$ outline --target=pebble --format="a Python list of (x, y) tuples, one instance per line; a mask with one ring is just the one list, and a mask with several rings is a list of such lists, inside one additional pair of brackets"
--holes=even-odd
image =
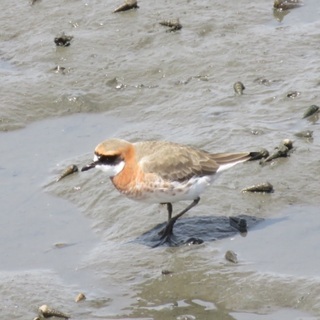
[(245, 87), (242, 82), (238, 81), (236, 82), (235, 82), (233, 86), (235, 93), (239, 94), (237, 95), (242, 95), (244, 90), (245, 90)]
[(116, 8), (113, 12), (115, 13), (139, 8), (138, 3), (137, 5), (137, 0), (126, 0), (125, 3)]
[(242, 192), (256, 192), (267, 193), (271, 193), (275, 190), (274, 189), (272, 184), (268, 182), (263, 182), (265, 183), (260, 183), (246, 188), (242, 189)]
[(226, 250), (225, 257), (226, 260), (231, 262), (237, 264), (238, 262), (237, 254), (233, 251), (232, 250), (228, 250), (227, 252)]

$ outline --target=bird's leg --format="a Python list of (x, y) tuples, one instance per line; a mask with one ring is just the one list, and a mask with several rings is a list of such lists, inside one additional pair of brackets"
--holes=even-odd
[(173, 207), (171, 203), (159, 203), (162, 205), (167, 205), (168, 218), (168, 222), (169, 222), (172, 216), (173, 208)]
[(168, 222), (171, 220), (172, 216), (172, 214), (173, 208), (171, 203), (167, 203), (168, 218)]
[[(173, 207), (171, 203), (160, 203), (163, 205), (167, 204), (165, 205), (167, 205), (168, 219), (168, 223), (169, 223), (172, 217)], [(164, 227), (158, 234), (161, 235), (164, 233), (165, 229)]]
[(188, 211), (199, 203), (200, 199), (200, 197), (199, 197), (195, 199), (194, 200), (192, 203), (179, 213), (173, 217), (171, 217), (172, 213), (172, 205), (171, 203), (167, 203), (168, 212), (168, 216), (169, 220), (165, 228), (158, 233), (161, 235), (161, 239), (168, 239), (173, 233), (173, 227), (178, 218), (179, 218)]

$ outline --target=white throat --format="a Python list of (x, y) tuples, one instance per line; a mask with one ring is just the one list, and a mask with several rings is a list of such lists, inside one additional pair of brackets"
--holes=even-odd
[[(110, 177), (113, 177), (120, 173), (123, 169), (125, 165), (125, 163), (126, 162), (122, 161), (115, 165), (109, 165), (103, 164), (105, 165), (99, 164), (101, 165), (96, 165), (95, 168), (104, 172)], [(95, 154), (94, 157), (94, 161), (98, 161), (98, 158)]]

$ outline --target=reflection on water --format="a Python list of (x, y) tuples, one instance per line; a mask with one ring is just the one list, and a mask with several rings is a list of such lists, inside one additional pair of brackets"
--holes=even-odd
[[(160, 239), (159, 232), (166, 226), (166, 222), (159, 224), (155, 227), (139, 236), (134, 242), (153, 247), (160, 245), (171, 246), (176, 246), (198, 244), (205, 242), (231, 237), (239, 233), (243, 236), (246, 236), (247, 232), (254, 226), (264, 220), (253, 216), (241, 215), (236, 217), (218, 216), (201, 216), (182, 218), (178, 219), (174, 226), (174, 233), (169, 242), (162, 243)], [(232, 221), (236, 221), (233, 224)]]

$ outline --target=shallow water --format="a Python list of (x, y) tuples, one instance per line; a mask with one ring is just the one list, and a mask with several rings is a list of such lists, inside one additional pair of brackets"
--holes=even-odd
[[(308, 106), (319, 103), (319, 76), (318, 55), (320, 6), (317, 1), (306, 1), (304, 6), (280, 17), (272, 11), (272, 2), (241, 1), (242, 4), (182, 1), (140, 2), (140, 9), (118, 14), (111, 14), (117, 4), (109, 1), (38, 1), (34, 5), (3, 0), (0, 6), (0, 79), (2, 91), (0, 103), (0, 141), (1, 213), (0, 279), (1, 318), (33, 319), (40, 305), (47, 304), (80, 319), (265, 319), (316, 319), (320, 317), (319, 264), (319, 174), (320, 170), (319, 125), (317, 118), (301, 119)], [(186, 218), (206, 216), (233, 216), (244, 214), (265, 219), (243, 237), (239, 235), (191, 246), (151, 248), (133, 241), (166, 219), (165, 208), (136, 203), (121, 197), (102, 173), (92, 171), (73, 174), (60, 181), (54, 182), (64, 168), (73, 163), (80, 167), (90, 161), (95, 144), (111, 136), (131, 140), (164, 139), (197, 146), (213, 152), (257, 150), (262, 146), (272, 151), (285, 137), (294, 140), (294, 149), (290, 156), (262, 166), (255, 162), (238, 165), (221, 175)], [(272, 183), (276, 192), (271, 194), (241, 193), (241, 189), (264, 180)], [(56, 48), (52, 39), (61, 32), (75, 36), (69, 48)], [(177, 32), (168, 32), (158, 21), (180, 17), (183, 28)], [(243, 96), (235, 96), (232, 86), (239, 79), (246, 87)], [(224, 255), (227, 250), (236, 251), (239, 261), (236, 265), (226, 261)], [(313, 130), (313, 139), (297, 138), (294, 134), (303, 130)], [(72, 300), (82, 290), (88, 299), (77, 304)], [(286, 97), (291, 90), (301, 92), (295, 99)], [(65, 67), (64, 74), (53, 71), (57, 65)], [(173, 205), (177, 211), (186, 204)], [(162, 274), (163, 270), (173, 271), (167, 275)], [(268, 79), (262, 85), (258, 78)]]

